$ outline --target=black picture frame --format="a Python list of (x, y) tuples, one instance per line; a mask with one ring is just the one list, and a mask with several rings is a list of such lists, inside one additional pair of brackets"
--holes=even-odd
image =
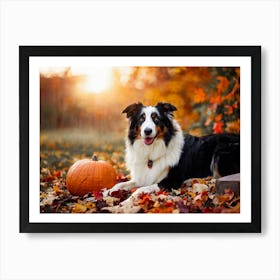
[[(261, 232), (261, 46), (19, 46), (19, 98), (20, 104), (19, 108), (20, 124), (20, 216), (20, 233), (48, 232), (59, 233), (77, 232), (106, 233), (190, 233), (217, 232), (224, 233), (245, 232), (252, 232), (257, 233)], [(251, 183), (251, 223), (217, 223), (213, 222), (205, 223), (63, 223), (38, 223), (30, 222), (29, 203), (29, 131), (29, 58), (35, 56), (109, 56), (202, 56), (245, 56), (251, 58)]]

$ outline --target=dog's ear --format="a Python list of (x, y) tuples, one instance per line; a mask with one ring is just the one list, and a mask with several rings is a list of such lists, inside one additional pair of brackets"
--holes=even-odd
[(173, 116), (173, 111), (175, 111), (178, 109), (175, 106), (169, 103), (166, 103), (160, 102), (155, 106), (160, 110), (162, 110), (165, 114)]
[(143, 106), (144, 105), (140, 102), (136, 103), (134, 103), (125, 108), (122, 112), (122, 113), (126, 113), (127, 114), (127, 118), (131, 118), (131, 117), (136, 115), (140, 111)]

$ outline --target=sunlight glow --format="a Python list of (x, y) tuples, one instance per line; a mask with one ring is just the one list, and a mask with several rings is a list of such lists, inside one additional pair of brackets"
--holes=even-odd
[(78, 74), (83, 75), (85, 76), (85, 80), (83, 84), (82, 85), (83, 90), (87, 93), (89, 93), (98, 94), (104, 91), (110, 87), (112, 82), (112, 68), (100, 67), (98, 68), (72, 68), (71, 71), (73, 75)]

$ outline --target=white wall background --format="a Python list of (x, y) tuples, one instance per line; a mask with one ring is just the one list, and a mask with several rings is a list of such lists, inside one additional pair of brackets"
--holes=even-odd
[[(1, 165), (0, 184), (0, 279), (157, 279), (280, 279), (279, 216), (279, 75), (279, 53), (280, 49), (279, 36), (279, 18), (280, 4), (278, 0), (253, 1), (247, 0), (221, 1), (162, 1), (158, 0), (144, 1), (16, 1), (1, 0), (0, 5), (1, 79), (0, 83), (1, 97), (0, 101), (1, 145), (0, 161)], [(262, 60), (262, 178), (263, 234), (19, 234), (19, 138), (18, 127), (19, 123), (18, 104), (18, 45), (100, 45), (112, 45), (263, 45)]]

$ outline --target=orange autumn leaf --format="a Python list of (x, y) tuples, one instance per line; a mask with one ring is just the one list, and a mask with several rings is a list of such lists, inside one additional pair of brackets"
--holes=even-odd
[(210, 102), (211, 104), (218, 103), (218, 104), (222, 102), (222, 97), (219, 95), (215, 95), (217, 96), (214, 96), (210, 98)]
[(85, 206), (86, 206), (87, 209), (92, 209), (96, 207), (96, 203), (89, 201), (88, 201)]
[(234, 91), (231, 91), (231, 92), (227, 94), (224, 98), (224, 100), (229, 100), (229, 101), (234, 99), (235, 98), (234, 93)]
[(206, 101), (206, 94), (203, 88), (198, 88), (194, 90), (194, 94), (193, 101), (196, 103), (202, 103)]
[(222, 119), (223, 115), (222, 114), (218, 114), (215, 118), (215, 119), (216, 122), (220, 122)]
[(192, 179), (192, 185), (197, 183), (200, 184), (206, 184), (206, 180), (202, 178), (196, 178)]
[(224, 93), (227, 89), (230, 83), (228, 79), (226, 77), (222, 76), (219, 76), (216, 78), (219, 82), (217, 86), (217, 90), (219, 94), (220, 94)]
[(53, 187), (53, 191), (54, 191), (58, 194), (65, 192), (64, 191), (60, 189), (58, 185), (54, 185)]
[(151, 198), (149, 194), (143, 194), (139, 199), (139, 204), (143, 204), (148, 203), (150, 202)]
[(85, 213), (87, 209), (87, 206), (83, 205), (79, 203), (75, 203), (75, 204), (72, 210), (73, 213)]
[(233, 114), (233, 106), (227, 105), (225, 105), (225, 110), (226, 108), (225, 114), (229, 115)]
[(173, 206), (171, 207), (162, 207), (154, 208), (149, 211), (151, 213), (173, 213), (174, 209)]
[(238, 120), (227, 123), (227, 127), (226, 128), (227, 132), (234, 133), (240, 133), (240, 119), (238, 119)]
[(190, 191), (187, 192), (187, 193), (189, 197), (191, 197), (193, 200), (196, 196), (196, 194), (194, 192)]

